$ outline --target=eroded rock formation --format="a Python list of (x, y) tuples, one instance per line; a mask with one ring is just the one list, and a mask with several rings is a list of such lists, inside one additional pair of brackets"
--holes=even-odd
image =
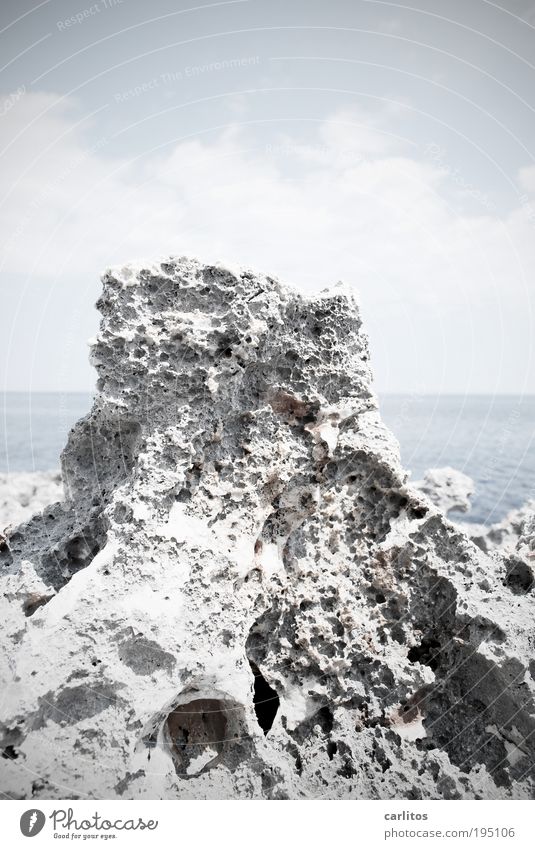
[[(535, 559), (535, 501), (530, 500), (520, 508), (511, 510), (503, 519), (490, 525), (479, 524), (454, 520), (455, 526), (469, 537), (479, 547), (485, 552), (490, 554), (496, 552), (503, 556), (516, 555), (522, 558), (528, 568)], [(427, 470), (422, 481), (416, 481), (412, 484), (446, 515), (454, 511), (467, 512), (471, 506), (470, 500), (475, 488), (474, 481), (462, 472), (448, 467)]]
[(450, 467), (428, 469), (425, 473), (423, 480), (414, 482), (413, 486), (423, 492), (440, 511), (446, 515), (453, 511), (466, 512), (470, 509), (470, 498), (474, 491), (474, 482), (470, 477), (459, 471)]
[(309, 300), (271, 278), (173, 258), (159, 265), (108, 271), (99, 305), (103, 322), (91, 354), (98, 373), (98, 391), (92, 411), (72, 430), (62, 461), (66, 498), (12, 532), (1, 554), (5, 656), (2, 663), (1, 737), (4, 762), (2, 791), (14, 798), (417, 798), (530, 797), (533, 792), (535, 738), (532, 590), (509, 587), (504, 558), (487, 556), (406, 481), (395, 441), (381, 422), (371, 384), (367, 343), (355, 298), (341, 287)]
[(0, 534), (4, 534), (10, 527), (12, 528), (26, 521), (49, 504), (59, 501), (63, 496), (61, 476), (60, 471), (52, 471), (48, 472), (26, 472), (0, 473)]

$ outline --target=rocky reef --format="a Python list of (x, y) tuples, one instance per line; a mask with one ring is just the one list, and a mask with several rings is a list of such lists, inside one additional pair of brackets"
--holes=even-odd
[(0, 735), (3, 758), (1, 791), (9, 798), (399, 798), (532, 798), (535, 775), (534, 633), (533, 528), (524, 528), (518, 554), (486, 553), (453, 524), (430, 498), (406, 481), (395, 440), (382, 423), (371, 384), (368, 346), (355, 297), (341, 286), (310, 299), (266, 276), (172, 257), (165, 263), (113, 269), (103, 277), (100, 332), (91, 349), (99, 383), (93, 409), (72, 431), (61, 460), (65, 497), (8, 534), (0, 551), (4, 656), (1, 665)]
[(413, 486), (425, 494), (440, 511), (446, 515), (453, 511), (466, 512), (470, 509), (470, 498), (474, 491), (475, 486), (473, 481), (470, 477), (459, 471), (450, 467), (428, 469), (425, 473), (423, 480), (413, 482)]
[(0, 474), (0, 534), (4, 535), (8, 529), (28, 520), (36, 513), (43, 510), (46, 506), (63, 498), (63, 490), (60, 471), (52, 471), (48, 472), (26, 472), (4, 473)]
[[(488, 525), (465, 522), (455, 519), (455, 526), (469, 537), (479, 547), (487, 553), (498, 552), (503, 555), (520, 555), (528, 566), (535, 558), (535, 500), (530, 500), (522, 507), (512, 510), (499, 522)], [(475, 488), (474, 481), (464, 473), (448, 467), (427, 470), (422, 481), (416, 481), (412, 484), (446, 515), (457, 512), (467, 512), (471, 506), (470, 498)]]

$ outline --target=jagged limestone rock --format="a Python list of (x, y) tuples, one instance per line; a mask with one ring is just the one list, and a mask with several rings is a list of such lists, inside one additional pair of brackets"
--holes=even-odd
[[(531, 500), (521, 507), (511, 511), (500, 521), (491, 525), (454, 521), (455, 527), (462, 531), (480, 548), (486, 553), (499, 552), (502, 556), (515, 555), (511, 562), (513, 566), (519, 556), (528, 568), (521, 570), (533, 580), (531, 564), (535, 558), (535, 501)], [(423, 480), (414, 482), (413, 486), (421, 492), (446, 515), (453, 511), (468, 512), (471, 506), (470, 500), (475, 488), (474, 480), (463, 473), (450, 467), (430, 469), (425, 472)]]
[(101, 330), (91, 352), (98, 375), (98, 390), (92, 411), (72, 430), (62, 461), (66, 498), (12, 533), (1, 554), (4, 620), (0, 735), (5, 756), (1, 791), (13, 798), (422, 798), (527, 797), (532, 796), (535, 742), (532, 591), (513, 592), (505, 581), (505, 563), (482, 552), (414, 489), (407, 486), (396, 443), (380, 420), (371, 384), (367, 343), (355, 298), (341, 287), (309, 299), (266, 276), (171, 258), (162, 264), (115, 269), (104, 275)]
[(52, 471), (48, 472), (17, 472), (0, 474), (0, 533), (4, 533), (9, 527), (13, 527), (26, 521), (33, 515), (48, 505), (61, 499), (63, 495), (61, 476), (60, 471)]
[(503, 554), (520, 551), (528, 561), (535, 558), (535, 536), (534, 532), (535, 512), (535, 500), (530, 500), (520, 508), (511, 510), (502, 520), (491, 525), (463, 526), (473, 539), (483, 550), (488, 552), (497, 551)]
[(425, 473), (423, 480), (414, 482), (413, 486), (425, 494), (435, 506), (446, 515), (452, 511), (468, 512), (470, 505), (470, 498), (474, 490), (474, 482), (470, 477), (459, 471), (450, 467), (428, 469)]

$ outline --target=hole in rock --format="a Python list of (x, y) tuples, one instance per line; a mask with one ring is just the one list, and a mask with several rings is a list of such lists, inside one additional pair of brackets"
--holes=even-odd
[(338, 746), (335, 742), (329, 741), (327, 744), (327, 753), (330, 761), (331, 760), (332, 761), (334, 757), (338, 750)]
[(352, 760), (349, 756), (346, 756), (342, 767), (337, 770), (338, 775), (346, 779), (350, 779), (357, 775), (357, 771)]
[(324, 734), (328, 735), (332, 732), (334, 724), (334, 717), (332, 711), (328, 706), (324, 706), (315, 714), (314, 723), (319, 724)]
[(178, 753), (187, 753), (193, 755), (198, 748), (198, 755), (207, 747), (213, 747), (215, 751), (226, 740), (227, 728), (227, 718), (223, 703), (217, 699), (197, 699), (179, 706), (172, 711), (167, 720), (167, 728), (173, 746)]
[(250, 661), (250, 666), (254, 676), (254, 697), (253, 701), (258, 722), (260, 726), (266, 735), (271, 730), (280, 705), (280, 700), (275, 690), (267, 682), (254, 662)]
[(515, 594), (524, 594), (530, 591), (534, 584), (534, 575), (530, 566), (523, 561), (514, 557), (510, 557), (505, 560), (506, 568), (506, 575), (503, 583)]
[(438, 668), (439, 662), (439, 656), (441, 647), (439, 642), (433, 638), (424, 638), (419, 646), (415, 646), (410, 649), (407, 656), (411, 663), (419, 662), (420, 664), (429, 666), (434, 671)]
[(18, 754), (16, 750), (13, 745), (8, 745), (3, 749), (2, 754), (2, 758), (10, 760), (14, 760), (18, 758)]
[(0, 547), (0, 566), (6, 568), (12, 565), (13, 561), (13, 557), (6, 538), (1, 536), (3, 543)]
[(248, 738), (242, 705), (230, 699), (207, 696), (195, 698), (176, 706), (167, 717), (164, 724), (164, 736), (174, 761), (178, 776), (185, 779), (196, 776), (223, 762), (231, 772), (247, 757)]

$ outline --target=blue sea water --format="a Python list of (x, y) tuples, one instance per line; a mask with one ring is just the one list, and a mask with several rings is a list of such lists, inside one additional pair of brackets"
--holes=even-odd
[(90, 411), (92, 402), (92, 395), (87, 393), (43, 393), (37, 392), (27, 393), (9, 392), (1, 396), (0, 427), (0, 472), (39, 471), (53, 470), (59, 468), (59, 456), (66, 442), (67, 436), (74, 423)]
[[(464, 518), (469, 521), (491, 523), (499, 520), (511, 509), (520, 506), (535, 495), (535, 396), (475, 396), (383, 395), (379, 399), (383, 418), (399, 440), (403, 464), (416, 480), (430, 467), (451, 466), (464, 472), (474, 479), (476, 487), (471, 510)], [(0, 472), (57, 469), (60, 455), (71, 425), (90, 410), (91, 395), (84, 393), (7, 393), (1, 397), (2, 406), (0, 422)]]
[(400, 444), (402, 461), (405, 468), (411, 471), (413, 480), (420, 479), (426, 469), (450, 466), (463, 472), (475, 481), (475, 491), (470, 512), (463, 515), (466, 521), (489, 524), (499, 521), (509, 510), (522, 506), (529, 498), (535, 498), (535, 396), (491, 396), (481, 395), (465, 396), (443, 395), (436, 397), (421, 395), (402, 396), (388, 395), (379, 398), (383, 419), (396, 436)]

